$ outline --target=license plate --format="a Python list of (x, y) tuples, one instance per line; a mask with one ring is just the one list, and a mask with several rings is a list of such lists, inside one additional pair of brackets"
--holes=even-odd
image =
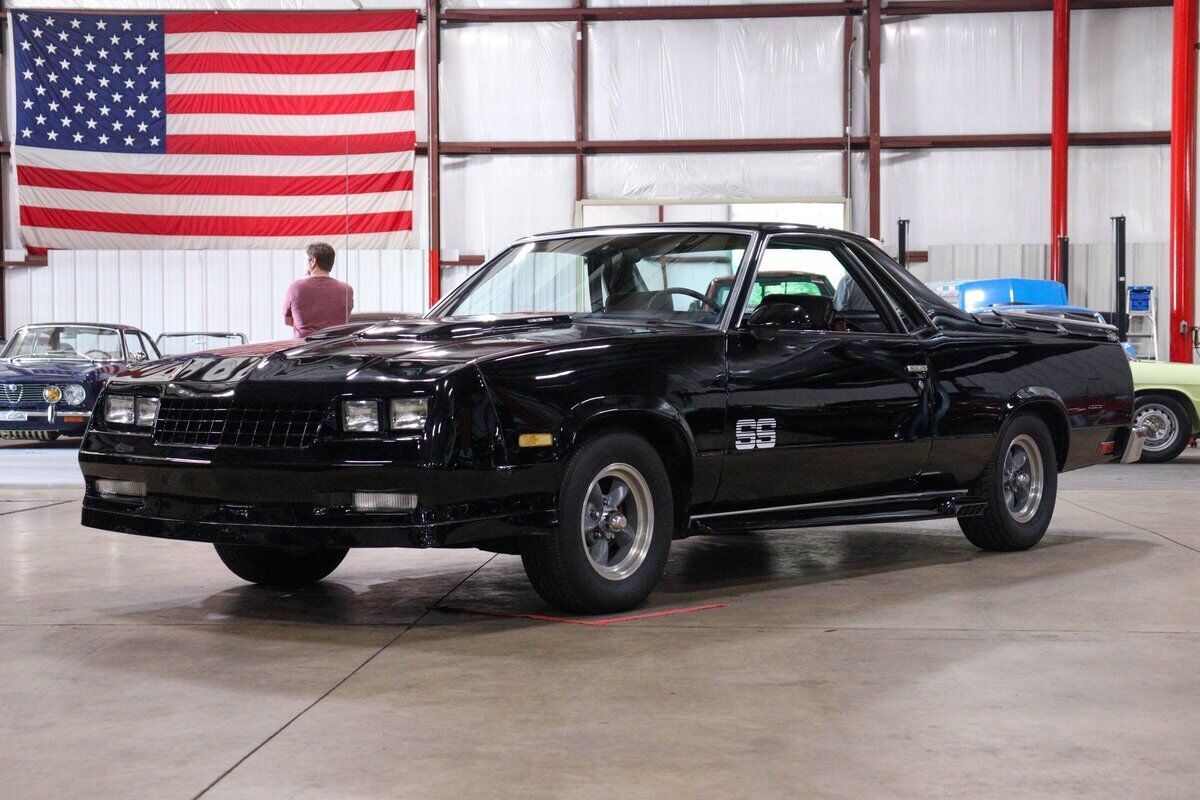
[(6, 410), (0, 410), (0, 421), (28, 421), (28, 413), (24, 411)]

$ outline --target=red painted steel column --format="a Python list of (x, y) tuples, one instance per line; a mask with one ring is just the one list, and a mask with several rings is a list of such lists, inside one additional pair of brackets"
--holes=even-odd
[(1068, 191), (1067, 187), (1068, 165), (1069, 85), (1069, 53), (1070, 8), (1069, 0), (1053, 0), (1052, 92), (1051, 147), (1051, 184), (1050, 213), (1051, 219), (1050, 280), (1061, 281), (1063, 277), (1059, 239), (1067, 236)]
[(426, 20), (427, 24), (427, 68), (428, 72), (427, 91), (428, 133), (427, 157), (429, 200), (429, 304), (431, 308), (440, 298), (440, 156), (439, 95), (440, 33), (439, 0), (427, 0)]
[(1170, 320), (1169, 357), (1171, 361), (1191, 363), (1193, 359), (1191, 328), (1193, 324), (1195, 296), (1195, 199), (1196, 177), (1196, 79), (1197, 0), (1175, 0), (1171, 129), (1170, 214), (1169, 252), (1170, 272)]

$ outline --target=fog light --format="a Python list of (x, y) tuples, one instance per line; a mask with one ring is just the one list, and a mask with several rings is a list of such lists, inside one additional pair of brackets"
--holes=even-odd
[(144, 498), (146, 494), (146, 486), (144, 482), (136, 481), (128, 481), (105, 479), (97, 479), (95, 486), (97, 494), (103, 497), (122, 499)]
[(415, 509), (417, 505), (417, 495), (410, 493), (378, 492), (367, 491), (353, 493), (353, 505), (356, 511), (374, 511), (385, 512), (406, 511)]

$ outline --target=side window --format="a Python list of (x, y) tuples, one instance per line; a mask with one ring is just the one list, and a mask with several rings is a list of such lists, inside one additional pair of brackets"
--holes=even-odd
[(147, 358), (151, 357), (137, 333), (127, 330), (124, 334), (124, 338), (126, 350), (126, 357), (131, 360), (137, 360), (139, 354), (144, 354)]
[[(777, 302), (768, 299), (777, 294), (791, 297), (816, 296), (827, 298), (832, 309), (831, 330), (866, 332), (891, 332), (888, 320), (839, 253), (818, 242), (777, 237), (771, 240), (763, 253), (747, 302), (745, 313), (749, 314), (764, 302)], [(805, 303), (821, 302), (800, 299)]]
[[(882, 295), (906, 330), (911, 332), (919, 330), (927, 325), (919, 309), (910, 298), (897, 293), (896, 289), (878, 277), (875, 282)], [(847, 245), (856, 258), (862, 263), (871, 263), (870, 256), (854, 245)]]
[(144, 351), (150, 360), (161, 358), (161, 354), (153, 342), (146, 333), (141, 333), (140, 336), (143, 346)]

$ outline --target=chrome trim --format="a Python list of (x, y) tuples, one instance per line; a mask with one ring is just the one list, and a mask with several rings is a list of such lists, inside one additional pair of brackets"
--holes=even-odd
[(1141, 457), (1147, 432), (1143, 426), (1131, 426), (1130, 433), (1125, 448), (1120, 459), (1120, 463), (1125, 464), (1137, 462)]
[(968, 489), (945, 491), (908, 493), (874, 496), (870, 497), (800, 504), (694, 515), (690, 519), (695, 520), (799, 510), (844, 507), (849, 508), (891, 501), (913, 501), (947, 499), (968, 494)]
[(1108, 332), (1116, 333), (1116, 326), (1107, 323), (1103, 323), (1072, 317), (1058, 317), (1020, 310), (1019, 308), (1000, 308), (993, 307), (986, 309), (1002, 317), (1007, 316), (1013, 316), (1063, 326), (1064, 322), (1073, 325), (1095, 328)]
[(928, 366), (924, 364), (911, 364), (906, 367), (908, 373), (924, 375), (928, 372)]
[(79, 455), (95, 456), (110, 459), (118, 459), (122, 461), (139, 461), (211, 465), (213, 461), (206, 459), (197, 459), (180, 457), (122, 454), (105, 452), (80, 450)]

